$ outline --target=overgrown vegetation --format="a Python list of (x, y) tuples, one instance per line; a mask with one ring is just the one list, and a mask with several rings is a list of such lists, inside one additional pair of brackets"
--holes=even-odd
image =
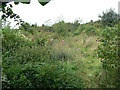
[[(118, 58), (119, 60), (118, 51), (118, 43), (119, 39), (118, 30), (118, 26), (113, 26), (115, 27), (106, 27), (106, 28), (101, 30), (101, 37), (99, 37), (99, 39), (101, 43), (101, 45), (99, 45), (98, 50), (98, 57), (100, 57), (102, 62), (102, 66), (103, 70), (102, 73), (106, 74), (106, 76), (101, 75), (102, 83), (100, 83), (103, 87), (107, 87), (108, 88), (109, 86), (114, 87), (119, 87), (120, 83), (119, 82), (120, 78), (119, 80), (119, 62)], [(112, 79), (112, 80), (109, 79), (113, 78)], [(106, 78), (103, 78), (104, 77)]]
[[(119, 70), (118, 55), (118, 43), (117, 43), (119, 39), (118, 34), (118, 23), (116, 22), (109, 26), (107, 23), (109, 23), (109, 21), (104, 25), (103, 25), (102, 19), (95, 22), (90, 22), (85, 24), (81, 24), (77, 21), (73, 23), (66, 23), (62, 21), (51, 26), (49, 26), (41, 25), (43, 26), (31, 25), (28, 23), (24, 23), (24, 25), (20, 26), (19, 29), (15, 29), (3, 28), (2, 33), (2, 69), (2, 89), (13, 88), (68, 88), (118, 88), (120, 85), (118, 75)], [(108, 18), (111, 10), (105, 13), (102, 17)], [(116, 12), (111, 11), (114, 13)]]
[(115, 10), (111, 8), (108, 10), (105, 11), (107, 12), (103, 12), (101, 16), (100, 14), (99, 17), (101, 20), (102, 25), (105, 26), (106, 26), (106, 25), (111, 27), (115, 25), (116, 24), (118, 24), (118, 14), (114, 11)]

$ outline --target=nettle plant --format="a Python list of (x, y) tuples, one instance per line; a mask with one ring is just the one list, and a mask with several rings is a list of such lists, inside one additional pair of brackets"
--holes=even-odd
[(119, 66), (118, 61), (118, 42), (119, 38), (118, 33), (119, 29), (118, 31), (118, 26), (117, 25), (113, 27), (105, 27), (102, 31), (101, 29), (100, 36), (99, 38), (98, 38), (101, 43), (98, 47), (98, 57), (102, 59), (101, 60), (103, 63), (103, 68), (105, 69), (108, 68), (106, 69), (110, 68), (108, 69), (113, 68), (118, 68), (118, 64)]

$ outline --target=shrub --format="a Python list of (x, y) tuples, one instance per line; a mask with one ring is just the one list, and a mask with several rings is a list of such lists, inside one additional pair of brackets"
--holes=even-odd
[(61, 36), (62, 35), (63, 36), (67, 36), (68, 34), (67, 24), (63, 21), (60, 22), (53, 25), (53, 29), (57, 34)]
[(22, 64), (26, 63), (30, 61), (30, 62), (34, 62), (38, 61), (42, 62), (48, 60), (50, 55), (50, 51), (49, 48), (42, 46), (43, 47), (35, 46), (31, 47), (33, 48), (27, 47), (21, 47), (21, 48), (16, 51), (18, 51), (14, 56), (15, 60), (16, 58), (16, 63), (21, 63)]
[(103, 12), (101, 16), (100, 14), (99, 17), (101, 20), (102, 25), (105, 26), (106, 26), (106, 25), (111, 27), (112, 26), (113, 26), (118, 23), (118, 14), (114, 11), (115, 10), (111, 8), (108, 10), (105, 11), (107, 12)]
[(118, 65), (118, 58), (117, 60), (118, 56), (118, 28), (117, 27), (113, 27), (109, 28), (111, 27), (106, 27), (105, 29), (101, 30), (101, 37), (99, 37), (99, 41), (101, 42), (101, 45), (99, 45), (98, 50), (98, 56), (102, 59), (103, 63), (104, 66), (102, 67), (107, 67), (108, 66), (113, 67)]
[(22, 88), (81, 88), (85, 86), (82, 84), (82, 80), (80, 78), (79, 80), (74, 76), (70, 73), (69, 73), (67, 68), (63, 65), (59, 63), (55, 63), (49, 64), (44, 62), (44, 63), (37, 62), (32, 64), (31, 62), (29, 63), (28, 63), (24, 65), (19, 65), (19, 64), (11, 66), (12, 67), (8, 69), (4, 69), (3, 72), (6, 76), (4, 77), (7, 79), (2, 82), (3, 89), (10, 88), (19, 88), (17, 87)]
[(53, 40), (57, 38), (57, 37), (58, 36), (53, 33), (41, 31), (42, 32), (35, 32), (32, 39), (33, 39), (33, 41), (34, 45), (41, 46), (52, 46), (48, 44), (52, 44)]
[(32, 45), (32, 44), (29, 40), (25, 40), (25, 39), (18, 35), (16, 34), (19, 33), (15, 30), (4, 29), (2, 32), (3, 32), (2, 46), (3, 51), (3, 55), (6, 55), (15, 53), (16, 49), (18, 49), (20, 47), (27, 46), (31, 47)]
[(96, 35), (96, 27), (95, 27), (92, 25), (87, 24), (85, 25), (79, 25), (77, 29), (74, 33), (74, 35), (78, 35), (84, 33), (86, 33), (88, 35)]
[(101, 35), (99, 38), (99, 40), (101, 43), (98, 47), (98, 57), (101, 58), (102, 63), (103, 67), (103, 75), (101, 76), (103, 80), (99, 83), (104, 83), (102, 84), (101, 84), (103, 88), (104, 87), (108, 87), (110, 86), (115, 87), (119, 87), (120, 82), (119, 84), (118, 80), (119, 82), (119, 78), (116, 77), (120, 77), (117, 74), (119, 70), (118, 54), (118, 39), (119, 41), (118, 31), (119, 31), (117, 26), (115, 27), (106, 27), (105, 29), (101, 30), (100, 36)]

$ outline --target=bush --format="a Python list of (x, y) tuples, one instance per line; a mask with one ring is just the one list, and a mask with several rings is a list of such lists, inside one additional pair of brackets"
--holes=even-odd
[(56, 36), (55, 33), (47, 32), (42, 31), (40, 32), (35, 32), (33, 36), (32, 40), (34, 44), (34, 45), (41, 46), (51, 46), (53, 42), (54, 39), (58, 38), (57, 34)]
[(52, 26), (54, 31), (57, 32), (55, 33), (61, 36), (62, 35), (63, 36), (67, 36), (68, 34), (67, 24), (63, 21), (62, 21), (58, 23), (57, 23)]
[(99, 83), (104, 83), (100, 85), (103, 87), (119, 87), (119, 83), (120, 84), (118, 81), (120, 81), (118, 77), (119, 77), (117, 73), (118, 73), (119, 69), (120, 65), (119, 67), (118, 56), (118, 42), (119, 38), (118, 33), (119, 29), (118, 31), (118, 26), (114, 27), (106, 27), (105, 29), (101, 30), (100, 36), (101, 35), (99, 38), (99, 40), (101, 43), (98, 47), (98, 57), (101, 58), (102, 63), (103, 67), (103, 72), (102, 70), (103, 75), (101, 76), (103, 80)]
[(32, 43), (28, 40), (26, 40), (22, 37), (17, 34), (19, 32), (15, 30), (4, 29), (2, 32), (3, 32), (2, 46), (3, 51), (3, 55), (5, 56), (9, 54), (12, 54), (10, 55), (14, 54), (19, 47), (27, 46), (30, 47), (32, 46)]
[(74, 35), (78, 35), (84, 33), (86, 33), (88, 35), (96, 35), (96, 27), (95, 27), (92, 25), (87, 24), (85, 25), (79, 25), (77, 29), (74, 33)]
[(105, 29), (101, 30), (101, 37), (99, 37), (99, 41), (101, 42), (101, 45), (99, 45), (98, 50), (98, 56), (102, 59), (103, 63), (104, 66), (102, 67), (108, 67), (106, 66), (114, 67), (118, 66), (118, 58), (117, 60), (118, 56), (118, 28), (117, 27), (113, 27), (109, 28), (111, 27), (106, 27)]
[(50, 52), (49, 48), (42, 46), (43, 47), (36, 46), (31, 47), (33, 48), (27, 47), (23, 47), (18, 50), (18, 54), (17, 52), (14, 57), (16, 60), (16, 64), (17, 62), (23, 64), (29, 62), (29, 61), (34, 62), (38, 61), (42, 62), (48, 60), (50, 55), (50, 53), (48, 52)]
[(24, 65), (19, 65), (19, 64), (11, 66), (12, 67), (8, 69), (4, 69), (3, 72), (6, 76), (4, 77), (6, 78), (2, 83), (3, 89), (10, 88), (19, 88), (17, 87), (22, 88), (80, 88), (84, 87), (82, 83), (82, 81), (80, 78), (79, 80), (74, 76), (70, 73), (69, 74), (69, 70), (63, 65), (59, 63), (55, 63), (49, 64), (44, 62), (44, 63), (37, 62), (32, 64), (31, 62), (29, 63), (28, 63)]
[(114, 11), (115, 10), (111, 8), (108, 10), (105, 11), (107, 12), (103, 12), (101, 16), (100, 14), (99, 17), (101, 20), (102, 25), (105, 26), (110, 26), (111, 27), (118, 23), (118, 14)]
[(3, 57), (2, 55), (3, 68), (7, 69), (11, 67), (12, 65), (20, 63), (18, 64), (24, 64), (30, 61), (33, 62), (37, 61), (41, 61), (41, 62), (48, 59), (49, 57), (49, 47), (41, 46), (40, 47), (36, 45), (29, 40), (25, 40), (24, 37), (21, 37), (18, 32), (19, 31), (14, 30), (10, 30), (6, 29), (7, 30), (3, 30), (3, 37), (2, 44), (3, 45), (2, 48)]

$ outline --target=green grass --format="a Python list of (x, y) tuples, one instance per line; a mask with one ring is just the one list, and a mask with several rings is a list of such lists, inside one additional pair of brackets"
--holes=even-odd
[(55, 41), (55, 44), (53, 45), (54, 51), (56, 54), (54, 54), (55, 58), (58, 52), (59, 54), (64, 52), (64, 53), (66, 57), (67, 58), (69, 58), (65, 61), (61, 61), (63, 64), (64, 62), (66, 66), (70, 68), (72, 73), (78, 77), (80, 77), (85, 81), (83, 82), (87, 85), (85, 86), (89, 88), (95, 87), (93, 88), (98, 87), (97, 82), (97, 75), (99, 75), (101, 67), (100, 69), (100, 67), (101, 63), (99, 59), (97, 57), (97, 52), (95, 50), (98, 48), (96, 47), (100, 44), (97, 42), (96, 41), (97, 37), (93, 36), (89, 37), (85, 35), (78, 35), (80, 36), (72, 37), (64, 38), (64, 42), (61, 40), (63, 40), (62, 38)]

